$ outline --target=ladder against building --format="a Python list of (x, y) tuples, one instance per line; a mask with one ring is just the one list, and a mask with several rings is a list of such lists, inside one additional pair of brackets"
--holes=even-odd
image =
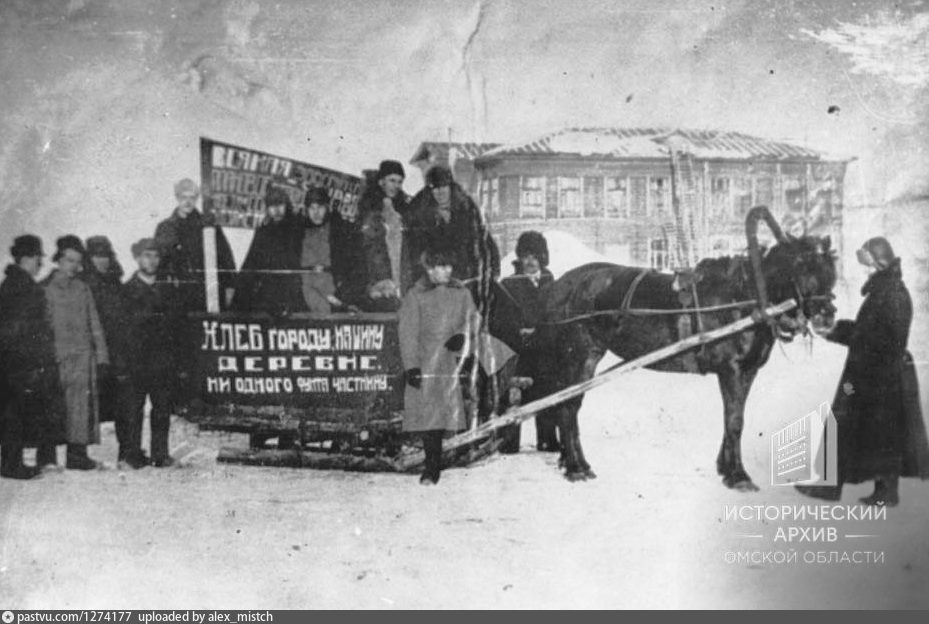
[(683, 151), (672, 141), (668, 141), (671, 162), (672, 178), (672, 222), (668, 224), (673, 232), (673, 240), (668, 240), (669, 252), (677, 264), (675, 268), (694, 266), (704, 252), (700, 243), (706, 236), (698, 236), (698, 229), (702, 230), (702, 221), (699, 217), (697, 179), (694, 173), (693, 155), (688, 152)]

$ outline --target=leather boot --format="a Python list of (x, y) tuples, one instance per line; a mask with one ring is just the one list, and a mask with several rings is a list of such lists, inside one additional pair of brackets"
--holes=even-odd
[(88, 457), (86, 445), (74, 444), (67, 444), (66, 468), (70, 470), (93, 470), (98, 468), (98, 463)]
[(860, 498), (859, 501), (866, 505), (885, 505), (889, 507), (893, 507), (899, 504), (899, 496), (898, 491), (899, 475), (893, 474), (888, 474), (875, 478), (875, 488), (873, 493), (867, 497)]
[(16, 444), (4, 444), (0, 449), (0, 477), (22, 480), (27, 480), (32, 479), (40, 475), (40, 471), (38, 468), (24, 465), (22, 460), (23, 452), (23, 446)]
[(420, 479), (420, 483), (426, 485), (432, 485), (437, 484), (440, 478), (442, 454), (442, 445), (443, 431), (438, 430), (434, 431), (428, 431), (423, 433), (423, 443), (425, 455), (425, 460), (424, 471)]

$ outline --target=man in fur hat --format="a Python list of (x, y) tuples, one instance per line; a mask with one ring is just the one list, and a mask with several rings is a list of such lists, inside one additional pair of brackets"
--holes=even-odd
[[(516, 259), (513, 263), (515, 269), (514, 274), (503, 279), (500, 284), (503, 294), (517, 304), (520, 314), (520, 332), (522, 336), (517, 367), (517, 376), (533, 378), (534, 382), (523, 394), (523, 401), (527, 403), (540, 398), (537, 388), (541, 388), (541, 377), (548, 372), (545, 362), (545, 353), (532, 338), (540, 319), (539, 314), (544, 307), (541, 294), (543, 288), (555, 281), (552, 273), (548, 270), (549, 252), (546, 239), (540, 232), (526, 231), (520, 235), (516, 247)], [(537, 450), (557, 453), (560, 449), (557, 437), (555, 415), (549, 412), (542, 412), (535, 417)], [(517, 452), (519, 444), (519, 431), (518, 426), (514, 431), (507, 432), (507, 442), (502, 451)]]
[(367, 275), (367, 296), (371, 303), (371, 311), (391, 311), (399, 308), (399, 294), (393, 272), (387, 241), (387, 220), (389, 211), (393, 210), (402, 215), (408, 210), (409, 198), (403, 191), (402, 186), (406, 173), (398, 161), (386, 160), (380, 163), (375, 184), (366, 187), (359, 201), (359, 218), (364, 241), (363, 245)]

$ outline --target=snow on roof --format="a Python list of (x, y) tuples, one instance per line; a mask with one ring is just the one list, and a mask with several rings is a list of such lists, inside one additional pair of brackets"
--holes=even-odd
[(578, 157), (598, 156), (621, 159), (633, 158), (640, 159), (666, 158), (669, 152), (669, 146), (700, 159), (715, 160), (793, 160), (842, 161), (852, 160), (794, 144), (757, 137), (736, 132), (663, 128), (573, 128), (550, 134), (529, 142), (503, 145), (486, 150), (477, 159), (485, 159), (508, 156), (556, 155)]
[(423, 142), (417, 149), (410, 161), (410, 165), (425, 160), (447, 160), (449, 152), (453, 149), (457, 151), (461, 157), (470, 160), (474, 160), (484, 153), (494, 148), (499, 147), (500, 143), (455, 142)]

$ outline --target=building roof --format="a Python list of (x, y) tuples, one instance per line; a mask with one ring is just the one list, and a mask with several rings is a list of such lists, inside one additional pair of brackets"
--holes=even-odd
[(474, 160), (489, 150), (499, 147), (500, 143), (455, 142), (422, 142), (409, 163), (412, 164), (423, 161), (448, 160), (449, 153), (453, 148), (457, 151), (460, 157), (470, 160)]
[(590, 157), (624, 159), (647, 159), (668, 158), (670, 146), (678, 151), (691, 154), (694, 158), (708, 160), (847, 161), (853, 159), (834, 155), (793, 144), (761, 138), (737, 132), (664, 128), (573, 128), (546, 135), (530, 142), (497, 146), (482, 152), (478, 158), (481, 160), (511, 156), (541, 156)]

